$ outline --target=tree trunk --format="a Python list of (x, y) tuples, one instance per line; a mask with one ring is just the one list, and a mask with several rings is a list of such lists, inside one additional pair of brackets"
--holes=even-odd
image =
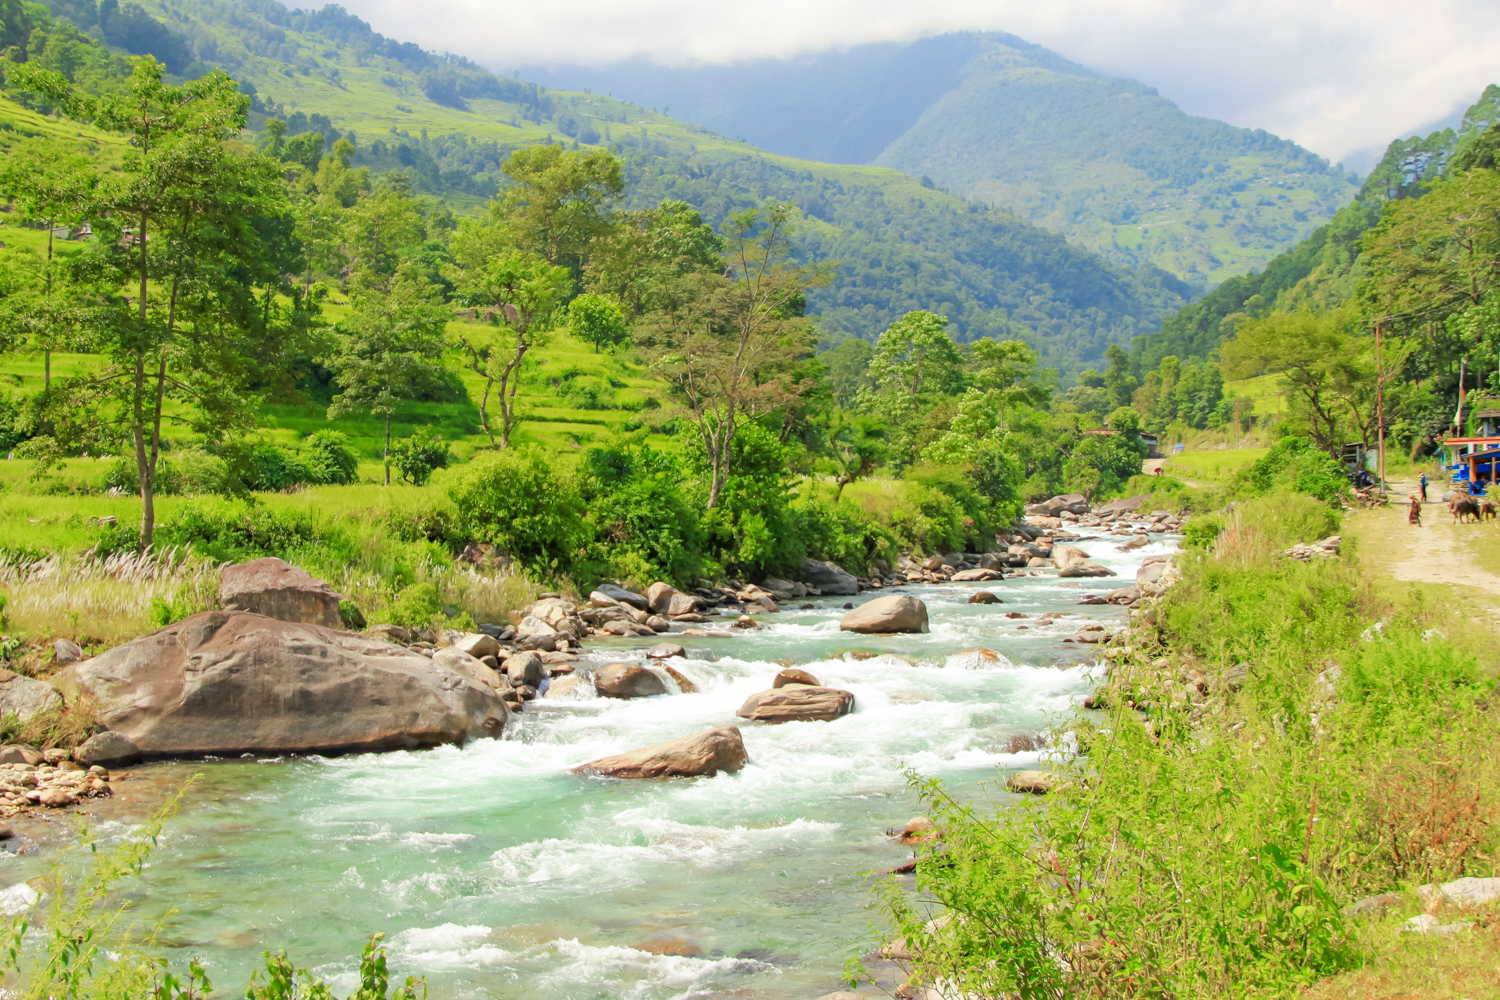
[(389, 487), (391, 480), (391, 467), (389, 458), (391, 443), (391, 415), (387, 413), (385, 419), (384, 449), (383, 453), (384, 473), (384, 485)]
[(486, 374), (485, 388), (482, 397), (479, 412), (482, 428), (489, 440), (492, 447), (495, 447), (495, 436), (488, 422), (487, 411), (488, 402), (494, 379)]

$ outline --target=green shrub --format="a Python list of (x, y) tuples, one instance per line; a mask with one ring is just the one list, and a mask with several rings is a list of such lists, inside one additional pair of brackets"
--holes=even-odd
[(589, 541), (588, 528), (583, 518), (583, 503), (576, 483), (554, 472), (546, 455), (537, 449), (508, 450), (474, 461), (447, 491), (457, 513), (456, 526), (463, 537), (493, 544), (509, 553), (525, 567), (545, 572), (564, 571)]
[(303, 443), (305, 463), (314, 483), (343, 485), (355, 482), (357, 478), (357, 459), (347, 445), (347, 437), (341, 432), (328, 430), (316, 432), (308, 437)]
[(446, 467), (449, 461), (449, 444), (433, 429), (425, 427), (419, 429), (410, 437), (397, 441), (391, 449), (390, 458), (401, 479), (416, 486), (423, 486), (428, 482), (434, 470)]
[(1264, 495), (1279, 489), (1309, 495), (1331, 504), (1337, 503), (1349, 492), (1349, 486), (1342, 467), (1336, 461), (1317, 449), (1307, 437), (1289, 437), (1281, 440), (1264, 456), (1239, 475), (1234, 482), (1236, 492), (1252, 495)]
[(285, 557), (295, 549), (315, 544), (327, 545), (328, 538), (319, 534), (306, 514), (276, 511), (262, 505), (224, 499), (206, 499), (184, 503), (166, 522), (157, 527), (154, 540), (156, 547), (183, 546), (214, 560), (239, 562), (266, 556)]
[(582, 495), (588, 506), (588, 519), (594, 536), (585, 565), (578, 566), (578, 582), (585, 586), (604, 579), (628, 580), (641, 585), (661, 578), (682, 585), (690, 582), (703, 573), (704, 538), (697, 509), (684, 495), (682, 469), (677, 459), (644, 446), (638, 449), (618, 448), (589, 450), (584, 459)]

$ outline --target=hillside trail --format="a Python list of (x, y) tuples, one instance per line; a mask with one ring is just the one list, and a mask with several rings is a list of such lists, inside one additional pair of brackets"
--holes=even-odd
[(1421, 525), (1407, 524), (1407, 501), (1418, 485), (1412, 481), (1389, 479), (1388, 486), (1392, 499), (1391, 506), (1361, 513), (1366, 549), (1397, 581), (1448, 585), (1475, 589), (1488, 595), (1500, 596), (1500, 576), (1481, 567), (1465, 540), (1476, 532), (1498, 530), (1495, 523), (1455, 524), (1433, 485), (1429, 485), (1429, 497), (1435, 497), (1423, 506)]
[[(1166, 458), (1144, 459), (1142, 469), (1142, 473), (1146, 475), (1154, 475), (1166, 465), (1170, 460)], [(1173, 477), (1187, 486), (1193, 488), (1202, 488), (1203, 484), (1186, 479), (1174, 473)]]

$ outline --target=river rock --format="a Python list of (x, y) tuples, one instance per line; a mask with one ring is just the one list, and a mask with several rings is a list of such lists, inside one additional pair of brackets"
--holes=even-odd
[(997, 570), (981, 568), (960, 570), (954, 573), (950, 579), (954, 582), (983, 582), (994, 581), (1003, 579), (1003, 574)]
[(845, 690), (794, 683), (750, 696), (737, 713), (741, 717), (757, 722), (780, 723), (795, 721), (831, 721), (852, 711), (854, 704), (854, 694)]
[(669, 609), (672, 599), (678, 592), (673, 586), (661, 581), (657, 581), (648, 588), (646, 593), (647, 607), (650, 611), (659, 614), (670, 614)]
[(1044, 502), (1027, 505), (1024, 512), (1029, 515), (1037, 515), (1056, 518), (1065, 511), (1077, 515), (1088, 513), (1088, 502), (1086, 497), (1078, 494), (1057, 495)]
[(1138, 510), (1148, 495), (1140, 495), (1132, 498), (1123, 498), (1114, 500), (1095, 508), (1093, 512), (1102, 518), (1107, 519)]
[(509, 714), (492, 688), (445, 668), (419, 654), (369, 637), (304, 623), (292, 623), (244, 612), (202, 612), (65, 669), (56, 678), (62, 691), (87, 692), (97, 700), (100, 719), (109, 729), (125, 735), (147, 756), (218, 755), (247, 752), (300, 753), (414, 748), (500, 734)]
[(698, 689), (695, 683), (680, 671), (669, 664), (662, 663), (661, 667), (678, 685), (680, 693), (685, 694), (697, 693)]
[(858, 593), (859, 587), (855, 578), (835, 562), (804, 558), (801, 564), (801, 575), (807, 583), (825, 595), (852, 595)]
[(0, 764), (27, 764), (35, 766), (44, 763), (45, 759), (43, 754), (35, 748), (22, 744), (10, 744), (0, 748)]
[(546, 700), (573, 700), (584, 696), (587, 691), (586, 681), (582, 677), (575, 675), (554, 678), (550, 681), (544, 696)]
[(842, 618), (840, 624), (841, 630), (867, 634), (904, 632), (911, 633), (924, 633), (928, 631), (928, 613), (925, 605), (921, 600), (905, 594), (893, 594), (872, 600), (851, 611)]
[(1058, 573), (1060, 578), (1090, 578), (1116, 576), (1115, 572), (1090, 559), (1083, 559), (1072, 563)]
[(748, 759), (739, 729), (732, 726), (721, 726), (642, 749), (595, 760), (574, 769), (575, 774), (596, 774), (624, 778), (642, 778), (676, 776), (706, 776), (726, 772), (733, 773), (743, 768)]
[(1138, 587), (1158, 584), (1167, 571), (1167, 562), (1154, 562), (1145, 564), (1137, 571), (1136, 578)]
[(527, 651), (515, 652), (504, 661), (504, 671), (511, 686), (518, 687), (525, 685), (538, 686), (545, 674), (545, 661), (542, 655), (535, 651)]
[(645, 625), (654, 632), (659, 634), (670, 631), (670, 620), (664, 616), (658, 615), (652, 615), (647, 618)]
[(625, 589), (613, 584), (602, 584), (593, 592), (617, 604), (628, 605), (643, 610), (648, 609), (649, 604), (645, 596)]
[(224, 610), (248, 612), (288, 622), (311, 624), (333, 629), (343, 629), (343, 622), (339, 606), (343, 597), (326, 583), (313, 577), (305, 571), (278, 558), (268, 557), (224, 567), (220, 574), (219, 601)]
[(1103, 600), (1108, 603), (1122, 605), (1128, 605), (1140, 600), (1142, 593), (1138, 585), (1112, 590), (1105, 594)]
[(1148, 535), (1144, 534), (1140, 534), (1134, 536), (1128, 541), (1116, 547), (1123, 551), (1129, 551), (1141, 548), (1150, 543), (1150, 539)]
[(970, 596), (967, 603), (985, 605), (1000, 604), (1004, 602), (994, 594), (988, 591), (979, 591)]
[(557, 629), (542, 619), (534, 615), (525, 615), (517, 625), (517, 636), (522, 639), (534, 636), (553, 636), (557, 635)]
[(821, 683), (809, 673), (797, 668), (786, 668), (778, 672), (773, 681), (773, 689), (780, 688), (788, 684), (800, 684), (812, 687), (820, 687)]
[(65, 638), (59, 638), (53, 644), (53, 663), (65, 666), (82, 659), (85, 655), (82, 649), (77, 643)]
[(1006, 787), (1013, 792), (1041, 795), (1050, 792), (1055, 786), (1055, 779), (1046, 772), (1035, 770), (1024, 770), (1011, 774), (1006, 782)]
[(482, 659), (487, 656), (497, 656), (500, 650), (499, 642), (493, 637), (482, 633), (463, 633), (450, 644), (450, 648), (455, 648), (477, 659)]
[(0, 714), (13, 712), (19, 721), (24, 721), (43, 711), (61, 709), (64, 701), (52, 684), (0, 668)]
[(593, 679), (596, 691), (602, 696), (622, 699), (660, 695), (668, 693), (667, 687), (655, 673), (638, 664), (614, 663), (605, 666), (595, 673)]
[(454, 646), (450, 646), (436, 651), (431, 658), (433, 662), (448, 669), (494, 688), (500, 687), (502, 680), (499, 673), (477, 658)]
[(104, 731), (91, 736), (74, 750), (74, 759), (85, 767), (99, 766), (107, 768), (132, 765), (141, 759), (140, 750), (129, 738), (120, 733), (112, 731)]
[[(767, 577), (762, 583), (763, 588), (767, 590), (779, 601), (790, 601), (799, 595), (797, 586), (790, 581), (773, 577)], [(802, 588), (804, 595), (806, 588)]]
[(686, 652), (684, 647), (675, 643), (663, 642), (652, 648), (645, 654), (651, 659), (665, 659), (685, 656)]
[(696, 613), (706, 607), (704, 599), (696, 595), (678, 592), (671, 597), (668, 605), (667, 614), (675, 620), (682, 620), (685, 616)]
[(408, 629), (391, 624), (378, 624), (367, 627), (366, 634), (373, 637), (385, 639), (390, 642), (401, 645), (405, 645), (411, 641), (411, 634)]
[(1089, 554), (1074, 545), (1058, 544), (1051, 549), (1051, 557), (1055, 566), (1059, 569), (1066, 569), (1072, 565), (1090, 560)]

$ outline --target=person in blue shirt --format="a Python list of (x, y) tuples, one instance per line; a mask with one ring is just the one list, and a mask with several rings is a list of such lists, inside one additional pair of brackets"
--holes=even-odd
[(1428, 482), (1425, 473), (1421, 473), (1419, 481), (1421, 497), (1422, 502), (1427, 502), (1427, 490)]

